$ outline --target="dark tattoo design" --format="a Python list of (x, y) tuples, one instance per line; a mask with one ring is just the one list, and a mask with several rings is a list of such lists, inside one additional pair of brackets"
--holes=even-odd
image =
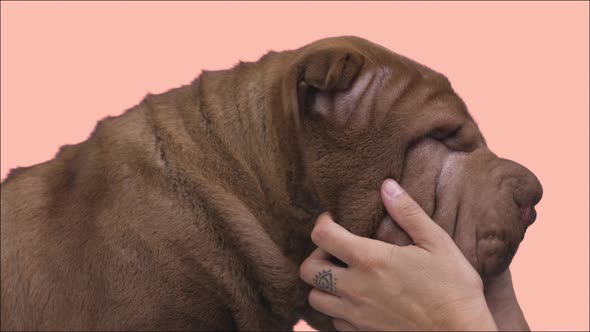
[(329, 270), (323, 270), (322, 272), (318, 272), (315, 276), (313, 281), (315, 286), (323, 290), (324, 290), (328, 291), (332, 293), (336, 293), (336, 284), (337, 278), (335, 278), (332, 274), (331, 269), (327, 269)]

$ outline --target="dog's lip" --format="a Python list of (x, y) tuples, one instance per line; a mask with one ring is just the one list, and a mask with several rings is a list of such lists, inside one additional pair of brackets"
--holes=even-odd
[(536, 219), (536, 214), (537, 216), (536, 210), (531, 206), (523, 208), (520, 208), (520, 219), (523, 224), (524, 227), (527, 228), (532, 224), (533, 224)]

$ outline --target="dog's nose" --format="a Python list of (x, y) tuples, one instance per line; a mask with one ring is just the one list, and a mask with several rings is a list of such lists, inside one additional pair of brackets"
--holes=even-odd
[(542, 199), (543, 190), (538, 178), (529, 170), (525, 167), (515, 162), (510, 161), (512, 170), (516, 181), (513, 182), (513, 190), (514, 200), (520, 209), (520, 217), (525, 227), (529, 226), (536, 220), (536, 213), (534, 206)]

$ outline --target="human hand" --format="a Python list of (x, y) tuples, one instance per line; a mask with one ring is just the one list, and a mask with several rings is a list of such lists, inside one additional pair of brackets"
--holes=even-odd
[(520, 330), (521, 331), (528, 331), (530, 330), (516, 297), (513, 286), (510, 269), (495, 278), (484, 281), (484, 292), (486, 301), (499, 330), (512, 331)]
[[(381, 191), (384, 204), (389, 214), (413, 239), (414, 245), (402, 247), (371, 239), (356, 236), (334, 222), (328, 214), (321, 214), (311, 235), (313, 241), (318, 247), (301, 265), (300, 273), (303, 280), (314, 287), (309, 296), (309, 304), (317, 310), (334, 318), (334, 326), (339, 330), (481, 330), (495, 330), (496, 326), (485, 301), (482, 280), (445, 231), (432, 221), (420, 207), (392, 180), (386, 180)], [(346, 268), (340, 267), (328, 261), (331, 254), (347, 264)]]

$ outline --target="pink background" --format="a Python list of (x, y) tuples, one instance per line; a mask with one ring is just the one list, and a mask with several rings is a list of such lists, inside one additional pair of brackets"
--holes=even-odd
[(111, 3), (2, 3), (1, 8), (1, 88), (1, 177), (5, 177), (10, 168), (35, 164), (51, 159), (61, 145), (85, 140), (99, 119), (108, 115), (116, 115), (138, 103), (147, 92), (157, 93), (188, 83), (204, 69), (226, 69), (240, 60), (254, 61), (269, 50), (293, 49), (323, 37), (349, 34), (361, 36), (412, 58), (446, 74), (469, 107), (493, 150), (499, 155), (523, 163), (539, 176), (546, 194), (538, 207), (539, 219), (529, 231), (512, 265), (515, 286), (525, 314), (532, 329), (588, 329), (589, 256), (588, 235), (588, 3), (381, 3)]

